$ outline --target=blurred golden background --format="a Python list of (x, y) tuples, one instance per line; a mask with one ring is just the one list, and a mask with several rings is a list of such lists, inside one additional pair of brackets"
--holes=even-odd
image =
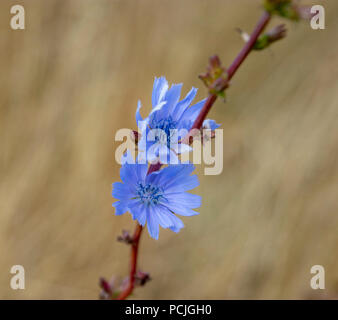
[[(184, 82), (184, 95), (192, 86), (199, 87), (198, 101), (208, 93), (196, 75), (205, 71), (209, 55), (218, 53), (225, 65), (229, 65), (243, 44), (235, 28), (251, 31), (261, 13), (260, 0), (95, 0), (0, 0), (0, 65), (1, 69), (0, 104), (0, 299), (97, 299), (99, 292), (98, 277), (127, 276), (130, 248), (115, 241), (122, 229), (133, 230), (135, 225), (129, 214), (117, 218), (112, 207), (111, 183), (119, 180), (119, 167), (113, 158), (118, 143), (113, 140), (119, 128), (136, 128), (135, 113), (138, 98), (143, 102), (143, 116), (150, 110), (151, 93), (154, 76), (165, 75), (170, 82)], [(201, 186), (195, 191), (204, 197), (197, 217), (183, 219), (187, 226), (178, 234), (161, 229), (159, 241), (154, 241), (145, 231), (140, 246), (140, 268), (150, 273), (153, 279), (143, 288), (136, 289), (133, 299), (244, 299), (334, 297), (338, 294), (338, 110), (337, 0), (319, 1), (326, 7), (326, 30), (313, 31), (308, 22), (287, 23), (288, 37), (264, 51), (252, 53), (233, 79), (226, 103), (217, 101), (209, 117), (218, 121), (224, 130), (224, 170), (220, 176), (203, 176), (203, 165), (198, 168)], [(10, 6), (21, 3), (26, 9), (26, 27), (24, 31), (10, 29)], [(326, 273), (326, 289), (314, 291), (310, 288), (310, 267), (316, 264), (324, 265)], [(24, 265), (26, 274), (26, 290), (10, 289), (10, 267), (16, 264)], [(283, 21), (274, 18), (270, 27)]]

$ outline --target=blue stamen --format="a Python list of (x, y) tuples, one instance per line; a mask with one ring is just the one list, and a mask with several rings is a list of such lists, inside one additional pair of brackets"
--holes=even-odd
[(139, 196), (142, 202), (148, 205), (151, 204), (157, 204), (163, 197), (163, 191), (160, 187), (154, 186), (150, 184), (146, 184), (138, 183), (137, 193)]
[(153, 129), (160, 129), (167, 136), (161, 135), (161, 131), (159, 134), (156, 134), (155, 141), (170, 146), (171, 138), (174, 133), (173, 129), (177, 129), (177, 122), (175, 121), (170, 117), (168, 117), (168, 118), (157, 121), (154, 119), (152, 120), (151, 127)]

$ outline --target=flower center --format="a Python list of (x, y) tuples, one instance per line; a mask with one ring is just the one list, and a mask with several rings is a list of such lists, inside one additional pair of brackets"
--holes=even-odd
[(174, 129), (177, 129), (177, 122), (173, 121), (171, 117), (169, 117), (165, 119), (161, 119), (160, 121), (153, 121), (152, 125), (152, 129), (158, 129), (158, 132), (156, 132), (155, 141), (160, 143), (166, 145), (170, 146), (170, 142), (175, 132)]
[(163, 196), (163, 190), (160, 188), (156, 186), (150, 185), (152, 184), (145, 184), (139, 183), (138, 185), (137, 192), (142, 202), (148, 205), (151, 204), (157, 204)]

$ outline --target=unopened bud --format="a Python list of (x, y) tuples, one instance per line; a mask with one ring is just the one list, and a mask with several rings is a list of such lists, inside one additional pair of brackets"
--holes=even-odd
[(300, 18), (300, 19), (307, 20), (311, 20), (311, 19), (315, 14), (316, 13), (311, 13), (311, 7), (305, 6), (301, 6), (303, 7), (298, 6), (297, 8), (298, 14)]
[(292, 0), (264, 0), (264, 3), (263, 3), (265, 10), (271, 14), (275, 14), (288, 19), (293, 20), (299, 20), (300, 18), (298, 11), (298, 6), (294, 4)]
[(101, 277), (99, 281), (99, 285), (101, 288), (100, 294), (99, 296), (101, 300), (108, 300), (112, 299), (113, 291), (113, 279), (110, 284), (105, 278)]
[(151, 280), (149, 273), (146, 273), (141, 271), (137, 271), (136, 275), (135, 276), (135, 285), (144, 286), (147, 282)]
[(266, 34), (268, 38), (269, 44), (271, 44), (271, 43), (279, 40), (284, 38), (286, 35), (287, 30), (284, 24), (281, 24), (268, 31)]
[(117, 237), (117, 241), (126, 243), (127, 244), (131, 244), (133, 243), (133, 239), (129, 232), (125, 230), (123, 230), (121, 235)]
[(204, 83), (209, 90), (210, 93), (218, 95), (224, 97), (224, 91), (228, 86), (227, 76), (226, 69), (222, 66), (220, 58), (216, 55), (215, 55), (209, 58), (209, 64), (207, 68), (207, 72), (199, 75), (199, 77)]
[[(286, 28), (284, 24), (282, 24), (273, 28), (267, 32), (261, 35), (256, 41), (253, 47), (253, 50), (262, 50), (266, 48), (272, 43), (281, 39), (283, 39), (286, 35)], [(240, 29), (236, 29), (241, 33), (241, 35), (245, 42), (249, 41), (250, 37), (248, 34)]]

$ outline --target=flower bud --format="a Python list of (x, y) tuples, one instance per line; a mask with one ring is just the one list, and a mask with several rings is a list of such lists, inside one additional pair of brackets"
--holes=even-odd
[[(261, 50), (267, 48), (270, 44), (283, 38), (286, 36), (286, 29), (284, 24), (277, 26), (265, 33), (260, 36), (257, 40), (253, 48), (253, 50)], [(239, 31), (242, 37), (245, 42), (249, 41), (250, 37), (247, 33), (238, 28), (237, 31)]]
[(292, 0), (264, 0), (263, 7), (264, 5), (265, 10), (271, 14), (279, 15), (280, 16), (291, 20), (298, 21), (300, 18), (297, 5), (294, 4)]
[(101, 300), (108, 300), (112, 299), (113, 293), (113, 284), (114, 280), (112, 279), (113, 280), (109, 283), (105, 278), (101, 277), (99, 281), (99, 284), (101, 288), (100, 294), (99, 296)]
[(149, 273), (146, 273), (141, 271), (137, 271), (137, 272), (135, 276), (135, 285), (142, 286), (144, 286), (147, 282), (151, 280)]
[(133, 239), (129, 232), (125, 230), (123, 230), (121, 235), (117, 237), (117, 241), (126, 243), (127, 244), (131, 244), (133, 243)]
[(203, 74), (200, 74), (199, 77), (204, 83), (209, 90), (210, 93), (218, 95), (224, 98), (224, 91), (228, 86), (226, 70), (222, 65), (220, 59), (217, 55), (215, 55), (209, 58), (209, 64), (207, 68), (207, 72)]

